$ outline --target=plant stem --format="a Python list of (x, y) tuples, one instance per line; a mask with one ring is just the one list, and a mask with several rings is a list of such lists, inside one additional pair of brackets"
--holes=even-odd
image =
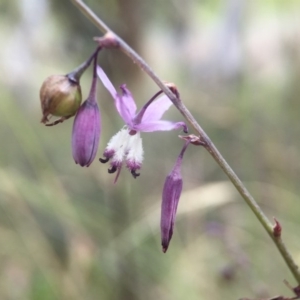
[(74, 70), (66, 75), (69, 79), (78, 84), (79, 84), (80, 79), (82, 75), (90, 65), (94, 58), (98, 53), (101, 49), (101, 47), (98, 47), (94, 52), (87, 60)]
[(206, 149), (211, 155), (231, 181), (267, 232), (275, 244), (293, 275), (298, 284), (300, 285), (300, 273), (298, 267), (286, 247), (281, 238), (282, 237), (274, 237), (273, 230), (273, 226), (239, 178), (232, 169), (212, 142), (208, 136), (183, 103), (158, 77), (144, 60), (128, 45), (105, 24), (87, 5), (80, 0), (71, 0), (87, 17), (94, 24), (104, 33), (109, 33), (114, 36), (121, 50), (128, 56), (149, 76), (170, 99), (184, 117), (199, 135), (204, 143)]

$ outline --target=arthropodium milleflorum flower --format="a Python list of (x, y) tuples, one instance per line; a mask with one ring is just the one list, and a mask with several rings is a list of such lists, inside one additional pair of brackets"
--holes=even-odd
[[(90, 65), (95, 56), (101, 48), (99, 46), (96, 51), (92, 55), (89, 59), (74, 70), (66, 75), (52, 75), (47, 78), (43, 83), (40, 90), (40, 97), (41, 105), (43, 116), (41, 122), (48, 126), (57, 125), (55, 124), (61, 123), (65, 120), (75, 115), (82, 102), (82, 96), (80, 84), (80, 79), (82, 75), (85, 71)], [(54, 116), (60, 117), (59, 119), (49, 124), (49, 117)]]
[(103, 154), (104, 158), (99, 160), (103, 163), (110, 161), (111, 167), (108, 171), (111, 173), (117, 172), (116, 181), (119, 175), (121, 169), (124, 161), (134, 178), (140, 175), (137, 171), (141, 168), (143, 157), (143, 153), (142, 140), (140, 136), (140, 132), (168, 131), (183, 128), (184, 132), (187, 132), (187, 125), (183, 122), (175, 122), (160, 120), (164, 113), (168, 110), (172, 103), (166, 95), (156, 99), (161, 92), (154, 95), (141, 109), (138, 113), (136, 112), (137, 108), (134, 100), (129, 90), (127, 89), (125, 84), (120, 87), (121, 91), (121, 94), (118, 93), (102, 69), (98, 65), (97, 72), (99, 77), (103, 84), (111, 94), (114, 100), (116, 108), (126, 125), (115, 135), (110, 140)]
[(172, 170), (166, 178), (164, 185), (162, 197), (161, 214), (161, 237), (162, 249), (164, 253), (167, 251), (169, 244), (173, 234), (173, 230), (176, 216), (177, 209), (183, 186), (183, 182), (181, 172), (181, 168), (183, 156), (186, 149), (190, 141), (187, 141), (182, 149)]
[(97, 83), (97, 75), (96, 70), (97, 58), (96, 54), (94, 61), (94, 71), (92, 83), (90, 92), (88, 97), (78, 110), (74, 120), (73, 126), (72, 137), (72, 151), (75, 162), (82, 166), (89, 166), (92, 162), (96, 156), (100, 137), (101, 129), (101, 120), (100, 113), (96, 97)]

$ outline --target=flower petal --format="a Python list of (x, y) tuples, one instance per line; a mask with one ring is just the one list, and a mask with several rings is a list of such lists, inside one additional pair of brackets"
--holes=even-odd
[(101, 80), (103, 84), (110, 93), (115, 100), (117, 101), (116, 97), (117, 99), (118, 94), (115, 88), (107, 76), (104, 72), (102, 68), (99, 66), (97, 66), (97, 74), (100, 79)]
[(122, 95), (120, 101), (120, 105), (118, 110), (120, 114), (123, 119), (128, 125), (132, 125), (132, 121), (135, 116), (136, 110), (137, 108), (134, 100), (131, 93), (127, 88), (125, 84), (124, 84), (120, 86), (121, 92), (122, 90)]
[(139, 131), (145, 132), (164, 131), (176, 130), (177, 129), (183, 128), (183, 131), (187, 133), (188, 132), (186, 124), (183, 122), (174, 122), (162, 120), (158, 120), (160, 121), (145, 122), (139, 123), (141, 124), (134, 125), (133, 129)]
[(164, 113), (169, 109), (172, 104), (171, 100), (165, 95), (164, 95), (152, 102), (146, 110), (142, 119), (142, 122), (147, 122), (160, 120)]
[(121, 85), (122, 94), (124, 95), (119, 95), (111, 82), (100, 66), (97, 66), (97, 74), (103, 84), (110, 93), (114, 100), (115, 106), (118, 112), (126, 124), (131, 125), (133, 116), (135, 115), (136, 107), (136, 105), (132, 96), (130, 92), (126, 87), (125, 85)]

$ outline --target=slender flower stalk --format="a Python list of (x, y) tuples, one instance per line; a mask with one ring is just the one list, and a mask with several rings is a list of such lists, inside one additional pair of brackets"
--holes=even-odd
[(186, 141), (186, 142), (182, 149), (172, 170), (167, 176), (164, 184), (162, 196), (161, 215), (161, 229), (162, 249), (165, 254), (169, 246), (170, 241), (172, 237), (176, 216), (177, 209), (182, 190), (183, 185), (183, 181), (181, 173), (181, 168), (183, 156), (190, 142), (191, 141)]
[(98, 54), (101, 49), (101, 46), (99, 46), (92, 54), (89, 58), (74, 70), (67, 74), (66, 76), (72, 81), (76, 83), (79, 83), (80, 79), (84, 72), (85, 72), (92, 62), (93, 61), (94, 61)]
[(194, 117), (178, 97), (172, 93), (170, 89), (164, 84), (145, 61), (128, 45), (105, 24), (82, 0), (70, 0), (75, 4), (82, 13), (104, 33), (114, 37), (119, 49), (132, 59), (134, 63), (144, 71), (160, 88), (169, 98), (194, 129), (196, 133), (200, 136), (205, 148), (228, 177), (247, 204), (273, 241), (298, 284), (300, 285), (300, 272), (298, 267), (285, 245), (282, 239), (276, 239), (273, 234), (273, 226), (256, 201), (236, 174), (224, 158)]
[(72, 138), (72, 151), (75, 162), (81, 166), (89, 166), (93, 161), (97, 153), (101, 130), (101, 121), (100, 112), (97, 101), (96, 97), (97, 87), (97, 75), (96, 71), (97, 63), (97, 52), (94, 58), (94, 62), (93, 77), (90, 92), (88, 97), (84, 103), (80, 107), (75, 117), (73, 125)]

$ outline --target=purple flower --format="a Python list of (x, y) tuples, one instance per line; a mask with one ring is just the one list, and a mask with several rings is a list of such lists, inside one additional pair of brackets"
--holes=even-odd
[(120, 87), (121, 91), (121, 94), (118, 93), (102, 69), (98, 65), (97, 72), (99, 77), (103, 84), (111, 94), (114, 100), (116, 108), (126, 125), (115, 135), (110, 140), (103, 154), (105, 158), (99, 160), (104, 163), (111, 160), (111, 169), (109, 169), (109, 174), (118, 171), (115, 181), (117, 180), (119, 174), (124, 161), (125, 161), (127, 167), (135, 178), (141, 174), (135, 172), (140, 169), (143, 161), (143, 153), (142, 140), (140, 136), (140, 132), (166, 131), (183, 128), (184, 132), (187, 132), (187, 125), (183, 122), (174, 122), (163, 120), (161, 119), (164, 113), (168, 110), (172, 103), (166, 95), (161, 96), (160, 98), (156, 99), (160, 92), (153, 96), (141, 109), (138, 114), (135, 102), (129, 90), (127, 89), (125, 84)]
[(161, 229), (162, 249), (164, 253), (167, 251), (169, 244), (173, 234), (173, 230), (176, 216), (177, 209), (180, 197), (182, 190), (183, 182), (181, 174), (181, 166), (184, 153), (187, 147), (190, 142), (187, 141), (182, 150), (172, 170), (166, 178), (164, 185), (162, 197), (161, 216)]
[(101, 129), (100, 120), (100, 113), (98, 105), (96, 98), (96, 90), (97, 78), (95, 73), (92, 84), (89, 96), (86, 101), (82, 104), (77, 113), (75, 117), (73, 125), (72, 138), (72, 151), (75, 162), (81, 166), (89, 166), (93, 161), (97, 153), (98, 146), (99, 142)]

